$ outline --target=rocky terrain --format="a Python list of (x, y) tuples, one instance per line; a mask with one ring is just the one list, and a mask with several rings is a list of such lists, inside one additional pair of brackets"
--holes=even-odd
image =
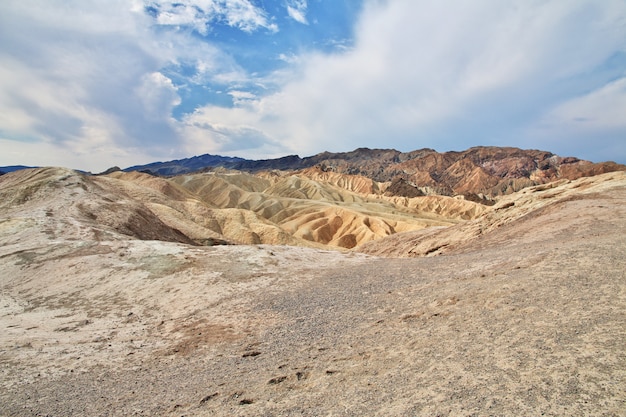
[(45, 205), (50, 223), (58, 220), (55, 214), (66, 216), (62, 221), (68, 223), (79, 220), (93, 228), (92, 238), (113, 232), (142, 239), (156, 239), (202, 245), (220, 243), (259, 244), (283, 244), (312, 247), (353, 248), (363, 243), (399, 232), (434, 226), (446, 226), (478, 216), (488, 208), (484, 205), (462, 199), (443, 196), (432, 196), (417, 198), (391, 197), (380, 194), (379, 190), (384, 186), (366, 178), (308, 170), (293, 174), (276, 172), (254, 175), (241, 172), (220, 170), (214, 172), (184, 175), (166, 179), (136, 172), (116, 172), (103, 176), (88, 176), (62, 168), (46, 168), (34, 170), (22, 170), (3, 176), (0, 195), (3, 199), (0, 205), (10, 211), (22, 212), (26, 207)]
[(491, 206), (456, 196), (436, 195), (423, 186), (422, 195), (404, 196), (386, 192), (395, 184), (318, 165), (297, 171), (248, 173), (222, 169), (163, 178), (137, 172), (116, 172), (92, 177), (61, 168), (22, 170), (0, 176), (0, 416), (62, 415), (181, 415), (304, 416), (331, 415), (427, 416), (538, 415), (620, 416), (626, 408), (626, 173), (614, 172), (582, 177), (538, 180), (541, 184), (490, 195)]
[(131, 167), (125, 171), (145, 171), (160, 175), (178, 175), (197, 171), (211, 167), (221, 167), (255, 173), (270, 170), (297, 171), (314, 167), (339, 174), (358, 175), (379, 182), (392, 182), (399, 185), (388, 190), (391, 194), (410, 197), (433, 194), (453, 196), (458, 195), (480, 202), (490, 202), (489, 197), (507, 194), (529, 186), (541, 184), (561, 179), (572, 179), (620, 170), (626, 170), (626, 166), (610, 162), (594, 163), (573, 157), (562, 157), (546, 151), (499, 147), (475, 147), (464, 151), (453, 151), (440, 153), (432, 149), (422, 149), (409, 152), (402, 152), (392, 149), (376, 149), (360, 148), (350, 152), (335, 153), (325, 152), (313, 156), (302, 158), (296, 155), (275, 159), (256, 161), (209, 155), (204, 155), (186, 159)]

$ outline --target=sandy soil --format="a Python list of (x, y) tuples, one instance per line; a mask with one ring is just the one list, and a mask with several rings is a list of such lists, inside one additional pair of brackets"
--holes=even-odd
[[(8, 416), (128, 415), (353, 416), (454, 416), (521, 415), (626, 416), (626, 186), (619, 182), (577, 198), (565, 198), (522, 215), (437, 256), (402, 259), (283, 246), (195, 247), (177, 243), (111, 238), (89, 240), (44, 232), (44, 218), (28, 214), (1, 219), (0, 270), (0, 414)], [(74, 224), (73, 236), (87, 236), (82, 224)]]

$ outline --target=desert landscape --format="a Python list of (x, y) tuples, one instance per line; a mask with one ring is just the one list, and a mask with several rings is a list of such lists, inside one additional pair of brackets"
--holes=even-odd
[(392, 151), (371, 150), (280, 161), (280, 168), (262, 160), (255, 165), (221, 166), (181, 172), (181, 163), (167, 165), (171, 172), (113, 169), (99, 176), (63, 168), (23, 169), (0, 177), (0, 415), (13, 416), (203, 416), (207, 415), (268, 416), (490, 416), (519, 415), (626, 416), (626, 167), (610, 163), (596, 164), (537, 151), (477, 147), (464, 153), (439, 154), (428, 149), (405, 154)]

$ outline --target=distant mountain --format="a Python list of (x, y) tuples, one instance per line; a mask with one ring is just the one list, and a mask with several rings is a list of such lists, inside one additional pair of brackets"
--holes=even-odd
[(206, 154), (204, 155), (196, 156), (189, 158), (164, 162), (156, 162), (144, 165), (137, 165), (124, 169), (125, 172), (136, 171), (148, 172), (156, 175), (169, 176), (193, 172), (200, 171), (209, 167), (229, 167), (246, 160), (242, 158), (232, 157), (228, 157)]
[(0, 167), (0, 175), (24, 169), (32, 168), (34, 167), (19, 165), (15, 165), (11, 166), (8, 166)]
[(127, 168), (123, 171), (142, 171), (163, 176), (172, 176), (221, 167), (254, 173), (272, 170), (295, 171), (315, 167), (325, 172), (364, 176), (378, 182), (391, 182), (395, 185), (388, 190), (395, 195), (410, 197), (427, 194), (435, 194), (451, 196), (460, 195), (475, 201), (486, 201), (486, 197), (492, 197), (517, 191), (523, 188), (562, 179), (575, 179), (615, 171), (626, 171), (626, 166), (610, 162), (594, 163), (572, 157), (561, 157), (549, 152), (505, 147), (476, 147), (460, 152), (453, 151), (440, 153), (432, 149), (422, 149), (409, 152), (402, 152), (392, 149), (378, 149), (360, 148), (350, 152), (335, 153), (325, 152), (301, 159), (297, 154), (275, 159), (253, 160), (207, 155), (167, 162), (161, 162)]
[[(200, 156), (164, 162), (156, 162), (144, 165), (134, 166), (124, 169), (125, 172), (136, 171), (148, 172), (155, 175), (170, 176), (201, 171), (206, 169), (219, 167), (250, 172), (256, 172), (270, 170), (298, 170), (320, 165), (327, 167), (338, 167), (342, 173), (366, 174), (369, 178), (371, 173), (367, 170), (361, 173), (358, 167), (362, 166), (364, 162), (373, 163), (379, 166), (387, 166), (393, 163), (401, 162), (411, 157), (415, 153), (404, 153), (391, 149), (378, 149), (360, 148), (353, 151), (340, 153), (323, 152), (313, 156), (302, 158), (296, 154), (273, 159), (253, 160), (241, 158), (206, 154)], [(424, 150), (425, 151), (438, 153), (431, 149)]]

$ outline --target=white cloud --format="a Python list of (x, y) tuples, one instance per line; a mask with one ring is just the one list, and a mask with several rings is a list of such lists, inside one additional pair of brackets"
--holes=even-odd
[(278, 31), (278, 26), (274, 23), (269, 22), (264, 11), (256, 7), (247, 0), (225, 0), (224, 3), (226, 19), (230, 25), (238, 28), (244, 31), (250, 32), (260, 27), (263, 27), (274, 32)]
[(548, 111), (534, 124), (528, 128), (527, 135), (535, 139), (537, 145), (547, 146), (552, 150), (561, 152), (565, 155), (579, 156), (584, 153), (585, 157), (594, 161), (613, 160), (621, 160), (623, 164), (626, 151), (626, 83), (626, 77), (622, 77), (586, 94), (569, 99), (556, 105)]
[(141, 80), (141, 84), (136, 88), (135, 92), (144, 107), (144, 113), (147, 118), (160, 121), (165, 120), (171, 117), (172, 109), (182, 101), (177, 93), (177, 89), (173, 84), (171, 80), (159, 72), (153, 72), (143, 76)]
[[(263, 132), (303, 156), (324, 150), (349, 150), (360, 146), (401, 148), (407, 150), (428, 146), (443, 150), (464, 148), (481, 144), (499, 144), (525, 147), (531, 145), (553, 151), (550, 141), (542, 145), (529, 128), (550, 113), (555, 106), (584, 89), (592, 93), (603, 88), (605, 78), (624, 71), (623, 67), (610, 69), (603, 75), (594, 75), (614, 54), (625, 53), (626, 27), (622, 24), (626, 19), (626, 4), (619, 1), (596, 2), (592, 1), (508, 2), (475, 1), (455, 4), (455, 13), (450, 13), (450, 5), (446, 2), (397, 0), (384, 2), (373, 1), (368, 3), (357, 26), (355, 47), (346, 53), (327, 55), (318, 53), (302, 56), (298, 61), (299, 75), (276, 93), (232, 111)], [(623, 111), (615, 96), (599, 94), (598, 101)], [(626, 131), (620, 126), (622, 137), (626, 137)], [(597, 140), (613, 141), (608, 136)], [(239, 119), (234, 117), (231, 122), (236, 125)], [(606, 121), (598, 121), (597, 129)]]
[[(582, 157), (596, 151), (593, 158), (626, 161), (624, 72), (626, 65), (626, 4), (621, 0), (486, 1), (454, 2), (454, 14), (448, 1), (368, 0), (354, 29), (356, 37), (352, 48), (330, 54), (312, 52), (279, 56), (289, 65), (267, 76), (274, 92), (264, 96), (244, 89), (257, 81), (226, 52), (191, 32), (206, 33), (216, 21), (248, 32), (278, 30), (271, 18), (250, 0), (170, 0), (158, 3), (135, 0), (30, 0), (4, 0), (0, 6), (0, 165), (53, 163), (96, 171), (115, 165), (130, 165), (209, 152), (261, 158), (297, 153), (303, 156), (326, 150), (343, 151), (363, 146), (409, 150), (427, 146), (441, 150), (460, 149), (484, 143), (538, 148)], [(185, 89), (216, 82), (233, 97), (234, 107), (205, 106), (177, 121), (170, 116)], [(292, 9), (291, 18), (304, 23), (308, 12), (305, 0), (282, 3)], [(174, 76), (186, 77), (187, 86), (174, 86)], [(146, 4), (155, 6), (156, 20), (144, 12)]]
[[(177, 90), (167, 75), (167, 70), (177, 70), (182, 64), (196, 69), (189, 77), (189, 83), (245, 81), (247, 76), (229, 55), (183, 31), (153, 30), (154, 21), (144, 13), (142, 2), (122, 0), (91, 1), (60, 1), (22, 2), (8, 0), (1, 5), (0, 22), (0, 134), (6, 144), (13, 137), (12, 150), (31, 149), (36, 142), (46, 149), (56, 146), (77, 169), (100, 170), (122, 162), (107, 160), (103, 156), (124, 158), (128, 154), (151, 159), (184, 156), (178, 135), (179, 128), (171, 117), (172, 109), (181, 102)], [(245, 17), (245, 2), (221, 2), (221, 7), (231, 6), (230, 21), (248, 28), (255, 16)], [(53, 160), (53, 151), (38, 155), (30, 155), (19, 163), (33, 164), (47, 155)], [(17, 163), (6, 151), (0, 153), (0, 165)], [(94, 150), (104, 158), (94, 158), (95, 166), (89, 161)], [(128, 153), (128, 149), (144, 149), (139, 152)]]
[(308, 22), (306, 17), (308, 4), (306, 0), (288, 0), (287, 5), (287, 10), (289, 17), (298, 22), (307, 26)]
[(619, 129), (626, 130), (626, 76), (611, 82), (600, 88), (582, 96), (573, 98), (559, 105), (545, 115), (544, 120), (546, 127), (553, 129), (583, 132), (596, 131), (604, 129), (608, 130)]
[(232, 97), (234, 105), (238, 106), (239, 105), (244, 104), (247, 102), (258, 99), (256, 95), (251, 93), (247, 91), (232, 90), (227, 93)]
[(191, 27), (200, 33), (206, 35), (212, 23), (218, 21), (240, 29), (246, 32), (252, 32), (261, 28), (267, 29), (274, 32), (278, 30), (277, 25), (269, 21), (265, 12), (247, 0), (165, 0), (163, 1), (146, 1), (146, 7), (150, 8), (155, 12), (157, 21), (160, 25), (173, 26), (186, 26)]
[[(23, 141), (17, 142), (13, 139), (8, 139), (0, 136), (0, 148), (2, 152), (0, 164), (5, 165), (50, 166), (68, 167), (90, 171), (96, 173), (115, 165), (122, 167), (126, 167), (141, 163), (154, 162), (154, 157), (142, 147), (118, 147), (105, 143), (96, 144), (92, 143), (67, 143), (66, 146), (61, 146), (57, 143), (44, 140), (32, 141)], [(85, 132), (96, 134), (99, 132)], [(107, 125), (106, 132), (110, 131)]]
[(263, 130), (258, 128), (258, 113), (252, 110), (249, 106), (254, 104), (244, 99), (237, 107), (230, 109), (214, 106), (206, 106), (185, 117), (180, 126), (180, 136), (184, 139), (183, 143), (186, 151), (192, 155), (209, 152), (233, 155), (254, 159), (258, 159), (262, 157), (275, 157), (284, 156), (289, 148), (267, 135)]

